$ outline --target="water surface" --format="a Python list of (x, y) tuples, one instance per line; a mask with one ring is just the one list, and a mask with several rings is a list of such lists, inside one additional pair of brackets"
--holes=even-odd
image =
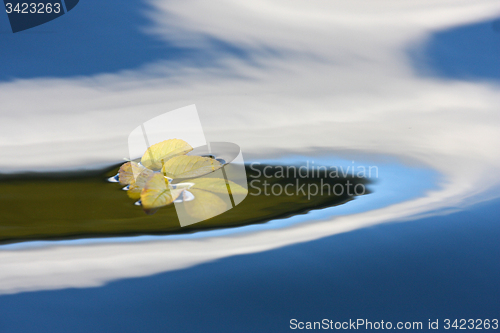
[(71, 289), (22, 293), (0, 296), (0, 309), (3, 314), (0, 324), (0, 332), (139, 332), (288, 332), (290, 319), (295, 318), (300, 321), (320, 321), (325, 318), (338, 321), (361, 318), (373, 321), (422, 321), (425, 326), (429, 319), (442, 321), (447, 318), (497, 318), (500, 311), (499, 265), (500, 249), (499, 200), (493, 200), (453, 214), (425, 218), (410, 222), (381, 225), (261, 253), (231, 257), (187, 269), (159, 274), (148, 277), (117, 281), (98, 288)]

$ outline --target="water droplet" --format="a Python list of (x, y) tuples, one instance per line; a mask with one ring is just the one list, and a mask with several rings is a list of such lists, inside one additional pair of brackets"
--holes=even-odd
[(112, 182), (114, 183), (119, 182), (119, 174), (116, 174), (116, 175), (107, 179), (108, 182)]

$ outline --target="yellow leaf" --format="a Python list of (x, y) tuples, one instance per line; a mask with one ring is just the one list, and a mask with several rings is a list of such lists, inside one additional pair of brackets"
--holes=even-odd
[(188, 214), (196, 218), (205, 220), (220, 214), (227, 210), (227, 206), (225, 202), (220, 198), (216, 195), (207, 191), (200, 190), (192, 188), (188, 190), (195, 196), (195, 200), (184, 202), (184, 206)]
[(206, 157), (194, 156), (189, 156), (184, 155), (178, 156), (172, 158), (165, 163), (161, 171), (167, 176), (171, 178), (189, 178), (201, 176), (207, 174), (216, 170), (222, 167), (222, 164), (218, 161), (214, 159)]
[[(195, 184), (191, 187), (194, 189), (199, 189), (216, 193), (227, 193), (228, 191), (225, 179), (219, 178), (197, 178), (190, 181)], [(246, 195), (248, 191), (244, 188), (237, 184), (229, 180), (227, 180), (229, 184), (231, 194), (236, 195), (240, 194), (242, 195)]]
[(194, 149), (186, 142), (182, 140), (178, 139), (169, 139), (155, 144), (149, 147), (144, 154), (141, 159), (142, 165), (153, 170), (160, 170), (163, 164), (174, 156), (183, 155)]
[(124, 163), (120, 168), (118, 172), (119, 176), (119, 183), (124, 186), (129, 185), (135, 183), (135, 178), (147, 169), (135, 162), (131, 161), (131, 162)]
[(154, 172), (152, 170), (144, 168), (144, 169), (137, 177), (134, 182), (129, 185), (129, 189), (127, 191), (128, 196), (131, 198), (136, 200), (140, 198), (142, 190), (145, 186), (148, 180), (153, 176)]
[(160, 173), (155, 173), (152, 177), (151, 176), (142, 190), (140, 197), (143, 208), (147, 210), (156, 208), (168, 205), (172, 203), (182, 193), (182, 189), (177, 190), (175, 189), (171, 189), (168, 184), (168, 180)]

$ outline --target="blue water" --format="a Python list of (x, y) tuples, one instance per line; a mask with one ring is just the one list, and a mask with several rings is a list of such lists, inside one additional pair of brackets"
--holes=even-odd
[[(410, 222), (381, 225), (261, 253), (231, 257), (185, 269), (147, 277), (119, 280), (98, 288), (30, 292), (0, 296), (0, 333), (42, 332), (288, 332), (291, 318), (301, 321), (320, 321), (326, 318), (337, 321), (362, 318), (374, 321), (421, 321), (426, 329), (428, 320), (439, 319), (442, 332), (444, 319), (500, 319), (500, 200), (494, 200), (448, 215), (423, 218)], [(180, 47), (144, 32), (151, 24), (144, 12), (151, 9), (144, 0), (85, 0), (66, 15), (41, 26), (15, 34), (11, 32), (6, 14), (0, 14), (0, 81), (28, 78), (53, 77), (60, 78), (116, 72), (140, 68), (159, 61), (168, 61), (174, 65), (221, 66), (227, 56), (251, 61), (253, 52), (264, 52), (271, 56), (279, 56), (279, 51), (266, 48), (250, 51), (206, 35), (204, 44), (198, 48)], [(433, 32), (425, 43), (409, 51), (417, 75), (432, 75), (446, 79), (497, 81), (500, 77), (500, 24), (498, 20), (489, 20)], [(162, 237), (203, 237), (249, 231), (281, 228), (294, 224), (374, 209), (424, 196), (427, 191), (438, 188), (440, 176), (428, 169), (404, 167), (397, 163), (380, 164), (380, 177), (373, 185), (374, 194), (360, 197), (348, 204), (266, 224), (194, 234)], [(348, 160), (328, 161), (327, 165), (350, 164)], [(135, 238), (139, 241), (158, 238), (146, 236)]]
[[(81, 2), (69, 13), (40, 26), (14, 34), (11, 31), (7, 15), (0, 13), (0, 42), (2, 46), (0, 68), (0, 81), (7, 81), (20, 78), (65, 77), (111, 73), (136, 69), (161, 61), (167, 61), (174, 67), (185, 65), (199, 67), (214, 66), (221, 67), (228, 57), (240, 59), (257, 66), (254, 55), (273, 57), (282, 57), (281, 51), (265, 45), (257, 49), (250, 49), (226, 42), (208, 34), (199, 37), (204, 41), (199, 47), (181, 47), (172, 41), (162, 40), (147, 31), (152, 25), (147, 13), (154, 10), (147, 1), (135, 0), (111, 0), (105, 1), (87, 0)], [(500, 19), (496, 18), (433, 32), (423, 44), (415, 45), (408, 51), (417, 74), (432, 75), (448, 79), (496, 81), (500, 79)]]
[(443, 216), (435, 216), (410, 222), (386, 224), (260, 253), (231, 257), (187, 269), (159, 274), (154, 276), (121, 280), (102, 287), (94, 288), (33, 292), (0, 296), (0, 333), (27, 332), (289, 332), (289, 321), (294, 318), (300, 321), (319, 321), (326, 318), (334, 321), (346, 321), (360, 318), (372, 321), (422, 321), (425, 329), (429, 319), (439, 319), (440, 331), (444, 331), (443, 319), (499, 318), (500, 314), (500, 222), (500, 199), (473, 206), (467, 210)]
[(419, 45), (409, 52), (417, 73), (425, 75), (434, 75), (447, 79), (492, 81), (497, 82), (500, 78), (500, 18), (453, 27), (432, 33), (423, 45)]
[[(133, 0), (86, 0), (79, 2), (75, 8), (66, 14), (54, 20), (34, 28), (13, 34), (6, 14), (0, 12), (0, 57), (0, 82), (23, 78), (55, 77), (60, 78), (85, 75), (93, 75), (107, 73), (115, 73), (125, 70), (131, 70), (160, 61), (173, 62), (172, 67), (187, 64), (198, 67), (213, 66), (222, 66), (220, 60), (230, 56), (250, 61), (250, 54), (237, 46), (228, 44), (209, 35), (204, 36), (204, 45), (198, 48), (180, 47), (168, 41), (162, 40), (145, 31), (152, 26), (147, 14), (153, 10), (147, 1)], [(271, 52), (271, 50), (260, 50), (260, 52)]]

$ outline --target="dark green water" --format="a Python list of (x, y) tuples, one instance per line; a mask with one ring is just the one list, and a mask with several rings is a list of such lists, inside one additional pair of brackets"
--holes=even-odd
[[(153, 215), (146, 215), (139, 206), (135, 205), (118, 183), (108, 183), (107, 178), (116, 174), (119, 165), (104, 170), (66, 173), (7, 175), (0, 175), (0, 209), (1, 213), (0, 228), (0, 243), (10, 243), (28, 240), (38, 240), (156, 234), (184, 233), (207, 229), (232, 227), (265, 222), (270, 220), (306, 213), (311, 210), (343, 204), (353, 199), (355, 195), (348, 195), (345, 190), (341, 196), (325, 192), (321, 195), (308, 195), (307, 187), (311, 184), (315, 184), (319, 187), (328, 184), (332, 187), (337, 184), (346, 185), (368, 184), (368, 179), (353, 177), (327, 177), (326, 172), (309, 171), (298, 179), (292, 174), (281, 177), (266, 178), (261, 172), (267, 165), (246, 167), (248, 180), (253, 182), (248, 195), (240, 204), (225, 213), (199, 223), (181, 228), (174, 205), (161, 208)], [(283, 187), (290, 184), (288, 192), (294, 195), (265, 195), (275, 183)], [(303, 191), (297, 190), (303, 185)]]

